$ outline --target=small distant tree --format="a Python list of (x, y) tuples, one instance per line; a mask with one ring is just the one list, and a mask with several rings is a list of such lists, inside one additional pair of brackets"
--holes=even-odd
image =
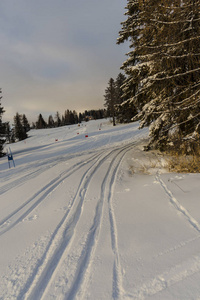
[[(3, 107), (1, 107), (1, 101), (0, 103), (0, 157), (4, 156), (6, 154), (3, 151), (3, 144), (4, 144), (6, 139), (5, 134), (5, 127), (2, 122), (2, 115), (4, 112)], [(0, 94), (2, 93), (1, 88), (0, 90)], [(0, 95), (0, 100), (0, 102), (2, 98)]]
[(106, 88), (104, 98), (105, 96), (105, 104), (104, 104), (107, 109), (108, 114), (111, 118), (112, 117), (113, 122), (113, 126), (115, 126), (116, 125), (115, 120), (115, 111), (116, 97), (116, 89), (115, 82), (113, 78), (110, 78), (109, 82), (108, 83), (108, 87)]
[(33, 121), (31, 127), (33, 129), (37, 128), (36, 127), (36, 125)]
[(70, 125), (69, 115), (70, 115), (69, 109), (67, 109), (66, 111), (65, 109), (64, 118), (64, 125)]
[(31, 131), (30, 130), (30, 125), (25, 114), (23, 114), (22, 117), (22, 124), (24, 128), (25, 132)]
[(49, 115), (48, 122), (48, 127), (51, 128), (55, 127), (55, 123), (53, 118), (52, 115)]
[(74, 110), (73, 109), (74, 121), (76, 125), (78, 122), (78, 115), (76, 111)]
[(79, 113), (78, 122), (81, 123), (83, 119), (83, 117), (82, 113)]
[(4, 124), (5, 128), (5, 133), (6, 139), (8, 143), (14, 143), (15, 141), (14, 129), (11, 129), (9, 122), (5, 122)]
[(15, 138), (20, 141), (25, 139), (27, 138), (27, 134), (24, 127), (23, 128), (22, 119), (22, 115), (21, 115), (17, 112), (15, 117), (14, 118), (14, 130)]
[(71, 124), (75, 124), (75, 117), (73, 112), (71, 110), (69, 113), (69, 123)]
[(38, 121), (36, 123), (36, 129), (42, 129), (47, 127), (47, 125), (42, 116), (42, 114), (39, 114)]
[(55, 117), (56, 121), (55, 122), (56, 127), (60, 127), (62, 125), (62, 121), (60, 117), (60, 114), (57, 110)]

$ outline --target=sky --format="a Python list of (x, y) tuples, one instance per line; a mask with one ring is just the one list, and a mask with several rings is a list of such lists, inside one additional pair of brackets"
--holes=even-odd
[(16, 113), (25, 114), (30, 122), (37, 120), (40, 112), (46, 120), (50, 114), (54, 117), (57, 110), (62, 115), (66, 109), (75, 110), (80, 113), (86, 110), (103, 108), (105, 90), (111, 77), (116, 78), (121, 71), (120, 67), (126, 59), (126, 54), (129, 50), (128, 44), (115, 45), (122, 23), (126, 18), (125, 13), (126, 0), (78, 0), (74, 1), (64, 0), (0, 0), (0, 7), (0, 67), (0, 86), (3, 96), (1, 103), (5, 110), (2, 120), (13, 122), (13, 118)]

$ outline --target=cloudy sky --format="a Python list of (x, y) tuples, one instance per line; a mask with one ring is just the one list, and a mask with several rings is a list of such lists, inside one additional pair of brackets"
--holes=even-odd
[(54, 117), (57, 110), (62, 114), (67, 109), (75, 110), (80, 113), (86, 109), (94, 109), (103, 108), (104, 98), (104, 92), (110, 77), (116, 78), (123, 62), (126, 58), (125, 53), (129, 51), (128, 44), (116, 45), (116, 40), (121, 29), (120, 23), (126, 19), (125, 14), (126, 0), (6, 0), (0, 0), (0, 52), (0, 87), (2, 91), (2, 105), (6, 111), (3, 117), (3, 121), (12, 120), (16, 112), (25, 113), (30, 122), (37, 120), (38, 114), (42, 113), (46, 120), (51, 113)]

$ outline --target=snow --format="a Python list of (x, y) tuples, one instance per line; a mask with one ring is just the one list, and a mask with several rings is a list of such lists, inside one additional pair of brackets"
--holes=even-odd
[(106, 120), (94, 120), (83, 124), (43, 130), (33, 130), (29, 132), (29, 139), (5, 147), (11, 148), (16, 166), (9, 169), (6, 156), (0, 160), (0, 299), (49, 299), (182, 299), (198, 299), (200, 295), (200, 229), (199, 174), (183, 174), (167, 173), (165, 160), (156, 152), (146, 152), (142, 150), (148, 136), (148, 129), (138, 130), (138, 123), (113, 126)]

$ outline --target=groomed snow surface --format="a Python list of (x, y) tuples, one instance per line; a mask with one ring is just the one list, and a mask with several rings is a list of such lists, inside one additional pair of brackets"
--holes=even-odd
[(165, 163), (158, 153), (141, 151), (149, 133), (146, 129), (139, 132), (137, 123), (113, 127), (108, 120), (94, 120), (84, 124), (51, 129), (30, 131), (28, 140), (5, 146), (11, 148), (16, 166), (9, 169), (6, 157), (0, 159), (0, 299), (29, 299), (33, 300), (70, 299), (108, 300), (113, 299), (200, 299), (200, 174), (170, 174), (164, 169)]

